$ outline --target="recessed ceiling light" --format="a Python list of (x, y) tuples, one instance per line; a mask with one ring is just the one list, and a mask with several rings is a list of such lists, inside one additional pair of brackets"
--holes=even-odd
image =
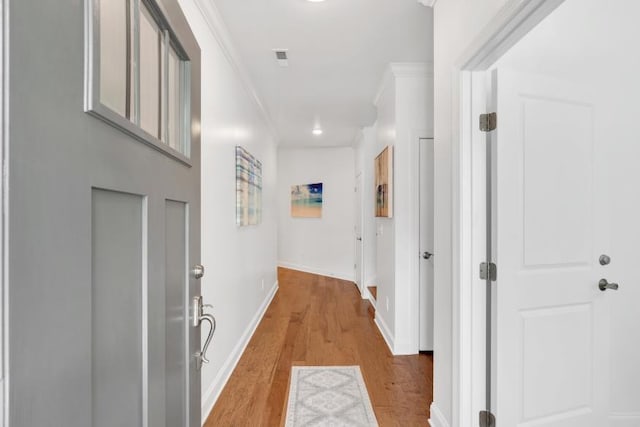
[[(316, 128), (312, 130), (312, 133), (315, 135), (322, 135), (323, 132), (322, 129)], [(311, 1), (319, 1), (317, 0), (308, 0)]]
[(313, 2), (322, 2), (326, 0), (308, 0), (306, 1)]

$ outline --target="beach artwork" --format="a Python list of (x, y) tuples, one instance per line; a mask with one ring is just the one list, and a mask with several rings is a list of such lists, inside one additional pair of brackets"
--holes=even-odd
[(375, 217), (392, 218), (393, 186), (393, 146), (387, 146), (375, 159), (375, 209)]
[(291, 186), (291, 216), (298, 218), (321, 218), (322, 214), (323, 194), (323, 183), (313, 183), (315, 184), (297, 185)]
[(236, 226), (256, 225), (260, 223), (262, 218), (262, 163), (240, 146), (236, 146), (235, 155), (236, 153)]

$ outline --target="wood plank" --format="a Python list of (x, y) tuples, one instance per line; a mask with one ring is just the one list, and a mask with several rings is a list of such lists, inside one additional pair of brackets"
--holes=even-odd
[(362, 299), (352, 282), (280, 268), (278, 272), (280, 288), (206, 422), (204, 427), (225, 426), (278, 426), (284, 423), (291, 367), (295, 365), (360, 365), (380, 426), (428, 426), (429, 408), (432, 398), (432, 382), (433, 360), (431, 355), (392, 356), (373, 321), (371, 303)]

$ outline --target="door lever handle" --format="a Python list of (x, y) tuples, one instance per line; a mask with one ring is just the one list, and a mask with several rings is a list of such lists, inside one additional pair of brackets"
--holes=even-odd
[(206, 353), (211, 342), (214, 333), (216, 328), (216, 321), (213, 315), (209, 314), (202, 314), (200, 317), (200, 324), (202, 324), (202, 321), (206, 321), (210, 324), (210, 329), (206, 340), (202, 349), (198, 355), (202, 362), (203, 363), (210, 363), (206, 356)]
[(216, 321), (214, 316), (203, 311), (205, 307), (213, 307), (209, 304), (203, 304), (202, 296), (198, 296), (193, 298), (193, 326), (197, 327), (201, 326), (203, 322), (209, 322), (210, 329), (201, 351), (196, 352), (194, 356), (196, 357), (196, 366), (198, 370), (201, 368), (202, 363), (209, 363), (206, 354), (213, 337), (213, 335), (216, 329)]
[(599, 281), (599, 288), (601, 291), (605, 291), (609, 289), (612, 290), (618, 290), (619, 286), (617, 283), (609, 283), (606, 278), (605, 280), (604, 278)]
[(427, 251), (423, 252), (422, 256), (423, 258), (428, 260), (429, 259), (433, 256), (433, 254), (429, 252), (425, 252)]

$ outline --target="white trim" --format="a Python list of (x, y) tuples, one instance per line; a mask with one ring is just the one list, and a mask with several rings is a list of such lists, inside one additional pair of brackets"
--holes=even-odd
[(435, 5), (437, 1), (438, 0), (417, 0), (418, 2), (419, 3), (425, 6), (433, 8)]
[[(474, 40), (456, 63), (456, 67), (453, 71), (452, 106), (452, 215), (452, 385), (452, 425), (466, 425), (476, 419), (475, 408), (484, 404), (480, 401), (480, 394), (473, 388), (486, 373), (473, 369), (473, 359), (480, 350), (473, 340), (473, 319), (470, 309), (476, 305), (481, 294), (472, 292), (476, 268), (474, 264), (473, 247), (474, 236), (485, 231), (473, 227), (474, 208), (473, 179), (468, 169), (472, 160), (472, 128), (477, 122), (472, 116), (471, 99), (471, 72), (485, 70), (505, 53), (565, 0), (509, 0), (479, 35)], [(442, 426), (445, 419), (433, 404), (431, 413), (437, 420), (432, 426)]]
[(278, 145), (279, 141), (279, 136), (271, 116), (265, 105), (262, 101), (250, 77), (235, 48), (230, 34), (226, 25), (213, 1), (201, 0), (192, 0), (200, 12), (225, 56), (259, 110), (261, 112), (267, 126)]
[(289, 269), (328, 277), (354, 282), (354, 273), (349, 273), (339, 272), (337, 273), (332, 271), (320, 269), (313, 267), (283, 261), (279, 261), (277, 266)]
[(450, 427), (444, 416), (435, 403), (435, 402), (431, 404), (430, 411), (430, 417), (428, 421), (431, 427)]
[(202, 412), (202, 426), (210, 414), (216, 402), (234, 370), (271, 302), (275, 296), (279, 287), (278, 281), (276, 281), (269, 293), (247, 327), (234, 348), (216, 375), (212, 383), (202, 397), (201, 414)]
[(374, 322), (378, 328), (390, 351), (395, 356), (394, 347), (394, 338), (383, 318), (379, 315), (377, 311), (375, 316)]
[(473, 41), (458, 61), (459, 69), (472, 70), (484, 70), (494, 63), (526, 34), (561, 4), (566, 0), (509, 0), (484, 29)]
[(363, 299), (365, 299), (369, 300), (370, 303), (374, 309), (374, 312), (376, 309), (376, 305), (377, 301), (376, 300), (373, 296), (368, 288), (369, 287), (365, 287), (365, 294), (363, 295)]

